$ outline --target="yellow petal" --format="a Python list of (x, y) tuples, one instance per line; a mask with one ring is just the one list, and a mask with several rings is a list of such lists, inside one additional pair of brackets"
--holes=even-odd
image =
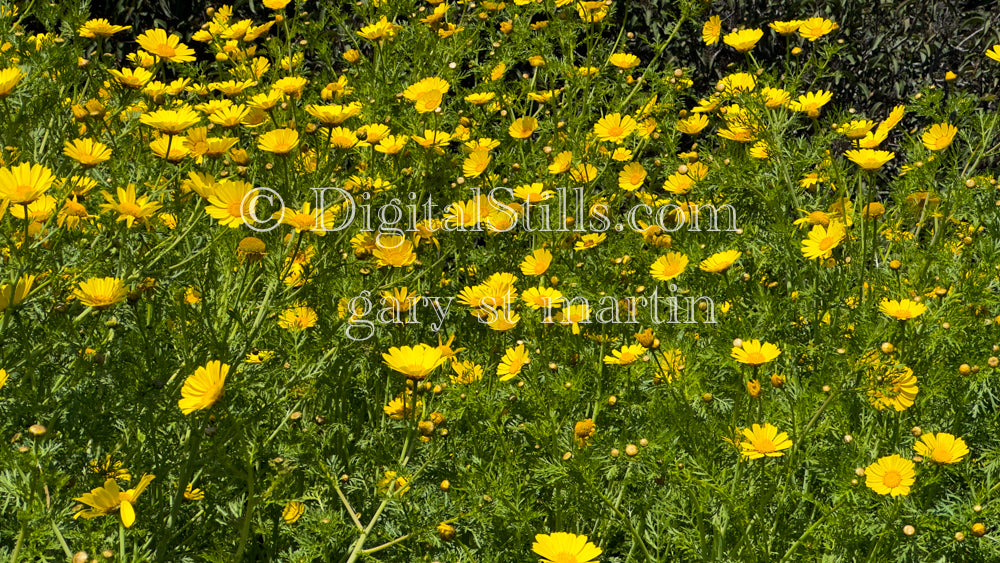
[(120, 507), (120, 514), (123, 524), (127, 528), (131, 527), (135, 520), (135, 513), (133, 507), (129, 501), (123, 501)]

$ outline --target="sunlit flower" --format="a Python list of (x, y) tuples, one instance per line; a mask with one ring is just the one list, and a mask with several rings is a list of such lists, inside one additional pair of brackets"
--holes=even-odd
[(879, 310), (884, 314), (897, 320), (904, 321), (910, 320), (926, 312), (927, 308), (924, 304), (909, 300), (911, 299), (893, 300), (883, 299), (879, 305)]
[(601, 555), (602, 550), (589, 541), (587, 536), (561, 532), (555, 532), (551, 534), (537, 534), (531, 550), (542, 558), (543, 563), (597, 563), (597, 557)]
[(753, 49), (757, 43), (763, 36), (763, 29), (745, 29), (738, 31), (729, 33), (723, 37), (724, 43), (732, 47), (739, 52), (747, 52)]
[(162, 58), (170, 62), (178, 63), (191, 62), (196, 60), (194, 50), (179, 42), (181, 38), (172, 34), (168, 36), (165, 30), (159, 29), (156, 29), (147, 31), (136, 38), (136, 41), (142, 49)]
[(225, 180), (215, 185), (215, 188), (208, 198), (209, 206), (205, 208), (207, 213), (223, 225), (232, 228), (237, 228), (245, 223), (253, 224), (255, 216), (256, 202), (251, 196), (254, 188), (251, 184), (237, 180)]
[(671, 252), (663, 256), (661, 256), (650, 266), (650, 275), (655, 279), (661, 281), (668, 281), (677, 277), (685, 270), (689, 260), (687, 256), (678, 252)]
[(178, 401), (178, 405), (185, 416), (195, 411), (211, 408), (222, 396), (224, 392), (224, 385), (230, 366), (214, 359), (204, 366), (196, 368), (195, 373), (186, 378), (181, 391), (182, 398)]
[(756, 339), (742, 342), (742, 346), (738, 347), (734, 346), (731, 351), (731, 357), (739, 362), (753, 366), (759, 366), (769, 362), (777, 358), (781, 353), (780, 348), (774, 344), (765, 342), (763, 343)]
[(620, 144), (637, 129), (638, 124), (631, 116), (627, 115), (623, 116), (619, 113), (613, 113), (603, 117), (594, 125), (593, 130), (596, 137), (601, 140)]
[(814, 119), (818, 117), (820, 113), (820, 109), (832, 99), (832, 92), (821, 90), (816, 92), (809, 92), (803, 95), (799, 96), (797, 100), (788, 103), (788, 107), (794, 111), (805, 113), (810, 117)]
[(612, 355), (606, 355), (603, 359), (604, 363), (610, 365), (619, 365), (623, 366), (632, 364), (639, 360), (646, 352), (646, 348), (638, 344), (626, 345), (616, 350), (612, 350)]
[(299, 135), (297, 131), (293, 129), (282, 128), (273, 130), (261, 135), (258, 139), (258, 149), (275, 154), (283, 155), (289, 153), (298, 146), (299, 140)]
[(124, 527), (129, 528), (135, 523), (134, 503), (149, 484), (156, 477), (152, 475), (143, 475), (137, 487), (125, 491), (121, 491), (115, 478), (107, 479), (102, 487), (95, 488), (79, 497), (72, 499), (80, 503), (92, 507), (82, 509), (74, 514), (74, 518), (82, 517), (88, 519), (110, 514), (118, 514)]
[(615, 53), (609, 57), (608, 62), (614, 66), (623, 69), (630, 69), (636, 67), (640, 63), (640, 59), (635, 55), (627, 53)]
[(117, 221), (124, 221), (128, 227), (132, 227), (136, 222), (144, 223), (161, 208), (161, 203), (150, 201), (148, 195), (137, 197), (135, 185), (129, 184), (127, 188), (116, 188), (117, 199), (106, 191), (100, 192), (107, 203), (101, 204), (101, 210), (118, 213)]
[(77, 139), (71, 142), (67, 140), (64, 144), (64, 154), (80, 163), (83, 167), (87, 168), (95, 166), (110, 159), (112, 151), (107, 145), (90, 139)]
[(77, 32), (81, 37), (94, 39), (100, 37), (104, 38), (109, 37), (121, 31), (131, 29), (131, 26), (111, 25), (107, 19), (99, 18), (89, 20), (80, 27)]
[(721, 34), (722, 27), (720, 17), (717, 15), (713, 15), (703, 24), (702, 31), (702, 40), (707, 45), (711, 45), (718, 42)]
[(956, 126), (946, 123), (941, 123), (933, 125), (924, 132), (921, 138), (923, 145), (928, 149), (934, 151), (939, 151), (949, 147), (958, 131)]
[(4, 99), (10, 95), (15, 87), (20, 81), (24, 75), (19, 67), (13, 67), (0, 70), (0, 99)]
[(36, 278), (34, 275), (25, 274), (18, 278), (14, 285), (8, 284), (3, 284), (0, 288), (0, 313), (23, 302), (30, 293)]
[(951, 464), (960, 462), (970, 452), (964, 440), (951, 434), (942, 432), (937, 434), (929, 433), (922, 434), (919, 441), (914, 444), (914, 448), (917, 454), (934, 463), (941, 464)]
[(534, 117), (527, 116), (516, 119), (507, 130), (510, 136), (516, 139), (525, 139), (530, 138), (532, 134), (538, 127), (538, 122)]
[(908, 495), (911, 487), (915, 481), (914, 463), (894, 453), (893, 455), (883, 457), (865, 468), (866, 486), (882, 496), (888, 494), (894, 497)]
[(125, 300), (129, 292), (120, 279), (109, 277), (103, 278), (92, 278), (80, 283), (74, 291), (74, 296), (85, 306), (91, 307), (99, 310), (108, 308)]
[(12, 205), (27, 205), (40, 198), (52, 185), (55, 179), (50, 169), (39, 164), (22, 163), (11, 167), (0, 168), (0, 198), (5, 200)]
[(810, 41), (814, 41), (823, 36), (839, 28), (838, 24), (830, 20), (820, 17), (813, 17), (802, 21), (798, 27), (799, 34), (804, 38)]
[(846, 236), (846, 231), (844, 225), (838, 220), (832, 219), (826, 227), (821, 224), (815, 224), (809, 233), (807, 239), (802, 240), (802, 245), (801, 250), (804, 257), (808, 259), (817, 259), (822, 260), (830, 257), (833, 251), (843, 240)]
[(777, 428), (769, 423), (763, 425), (753, 424), (751, 428), (742, 430), (742, 434), (739, 444), (743, 459), (758, 459), (766, 457), (779, 457), (785, 454), (782, 450), (790, 449), (792, 443), (786, 432), (779, 432)]
[(870, 149), (860, 149), (858, 150), (849, 150), (844, 152), (844, 156), (865, 170), (876, 170), (880, 168), (895, 157), (895, 153), (887, 151)]
[(741, 257), (742, 253), (736, 250), (728, 250), (711, 255), (702, 261), (699, 266), (701, 270), (712, 273), (722, 273), (729, 269), (733, 264), (737, 260)]
[(522, 343), (516, 347), (507, 349), (497, 368), (497, 373), (500, 381), (506, 381), (512, 379), (521, 373), (522, 369), (529, 364), (530, 360), (529, 355)]
[(404, 375), (409, 379), (421, 380), (428, 376), (433, 371), (443, 364), (447, 358), (442, 353), (440, 348), (426, 344), (418, 344), (414, 346), (405, 346), (389, 348), (389, 353), (382, 353), (382, 358), (392, 370)]
[(318, 314), (309, 306), (298, 305), (282, 311), (278, 319), (278, 324), (281, 328), (295, 332), (301, 331), (315, 326), (318, 321)]
[(574, 441), (576, 442), (578, 449), (587, 446), (595, 434), (596, 427), (592, 419), (588, 418), (577, 422), (574, 426)]
[(536, 250), (530, 255), (526, 257), (520, 265), (520, 269), (523, 274), (529, 276), (539, 276), (544, 274), (547, 270), (552, 260), (552, 253), (546, 249), (542, 248)]
[(196, 124), (201, 120), (201, 116), (195, 111), (187, 106), (177, 109), (163, 109), (144, 114), (140, 118), (141, 123), (145, 124), (154, 128), (167, 135), (176, 135), (182, 132), (186, 129)]

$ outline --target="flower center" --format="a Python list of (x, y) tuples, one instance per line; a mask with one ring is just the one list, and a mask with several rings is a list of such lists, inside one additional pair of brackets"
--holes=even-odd
[(775, 447), (772, 441), (768, 439), (764, 438), (759, 440), (754, 443), (755, 448), (758, 452), (766, 454), (767, 453), (772, 453), (776, 451)]
[(767, 358), (760, 352), (747, 352), (746, 360), (748, 364), (757, 365), (763, 364), (767, 362)]
[(575, 555), (567, 552), (561, 552), (553, 559), (553, 563), (578, 563), (579, 561)]
[(939, 445), (933, 451), (931, 456), (934, 461), (938, 463), (949, 463), (952, 459), (951, 453), (949, 449), (943, 446)]
[(619, 137), (623, 136), (624, 132), (624, 128), (620, 126), (610, 126), (608, 129), (608, 137)]
[(118, 210), (121, 215), (126, 215), (134, 217), (139, 217), (142, 212), (140, 208), (135, 204), (130, 202), (123, 202), (118, 205)]
[(902, 480), (902, 477), (899, 472), (894, 470), (890, 470), (884, 474), (883, 479), (883, 484), (887, 487), (891, 489), (899, 486)]
[(825, 252), (833, 247), (837, 244), (837, 238), (831, 236), (827, 236), (822, 239), (819, 244), (819, 249)]

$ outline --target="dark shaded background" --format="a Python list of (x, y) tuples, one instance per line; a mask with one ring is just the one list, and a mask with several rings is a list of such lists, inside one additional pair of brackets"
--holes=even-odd
[[(793, 36), (792, 42), (816, 50), (829, 41), (844, 40), (843, 49), (834, 63), (834, 84), (824, 85), (835, 92), (834, 103), (842, 107), (852, 107), (870, 116), (883, 117), (893, 107), (929, 84), (943, 85), (944, 74), (949, 70), (959, 74), (958, 87), (988, 98), (1000, 92), (1000, 70), (982, 54), (992, 45), (1000, 42), (1000, 2), (981, 0), (716, 0), (695, 22), (678, 34), (669, 50), (679, 65), (695, 66), (695, 75), (709, 85), (731, 70), (727, 65), (744, 61), (741, 55), (718, 45), (707, 47), (700, 40), (699, 26), (711, 13), (722, 17), (724, 30), (742, 26), (766, 27), (769, 21), (824, 16), (840, 24), (840, 30), (814, 44)], [(191, 32), (207, 20), (204, 9), (213, 4), (180, 0), (94, 0), (90, 8), (93, 15), (143, 31), (154, 26)], [(634, 52), (652, 54), (648, 44), (667, 37), (677, 16), (673, 0), (616, 0), (626, 10), (617, 12), (618, 23), (624, 20), (637, 39), (630, 47)], [(784, 38), (761, 41), (753, 52), (755, 59), (769, 70), (781, 71), (786, 53)], [(234, 0), (226, 2), (238, 13), (259, 19), (269, 12), (258, 0)], [(307, 8), (347, 9), (350, 4), (343, 0), (309, 0)], [(608, 25), (610, 35), (617, 36), (617, 25)]]

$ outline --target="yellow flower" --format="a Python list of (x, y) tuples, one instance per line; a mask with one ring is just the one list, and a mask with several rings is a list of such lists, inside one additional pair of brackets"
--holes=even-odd
[(491, 101), (495, 98), (496, 94), (492, 92), (486, 92), (484, 93), (475, 93), (467, 95), (464, 99), (469, 103), (475, 105), (483, 105)]
[(610, 365), (629, 365), (636, 362), (648, 350), (640, 344), (634, 344), (632, 345), (626, 345), (617, 350), (612, 350), (612, 355), (606, 355), (603, 359), (604, 363)]
[(986, 56), (991, 59), (995, 61), (1000, 62), (1000, 44), (996, 44), (991, 48), (986, 51)]
[(162, 58), (170, 62), (178, 63), (191, 62), (196, 60), (194, 50), (179, 42), (180, 38), (172, 34), (168, 36), (165, 30), (159, 29), (156, 29), (147, 31), (136, 38), (136, 41), (142, 49)]
[(625, 53), (615, 53), (609, 57), (608, 62), (614, 66), (623, 69), (628, 69), (635, 68), (640, 63), (640, 59), (636, 55)]
[(781, 353), (780, 348), (773, 344), (765, 342), (762, 344), (758, 339), (753, 339), (748, 341), (743, 342), (741, 347), (733, 347), (731, 351), (731, 357), (739, 362), (753, 366), (759, 366), (769, 362), (777, 358)]
[(607, 237), (607, 233), (587, 233), (589, 234), (582, 235), (579, 240), (575, 243), (574, 250), (578, 251), (592, 248), (603, 242)]
[(282, 512), (282, 518), (286, 524), (293, 524), (302, 516), (305, 510), (305, 506), (303, 503), (296, 501), (292, 501), (285, 505)]
[(619, 174), (618, 184), (621, 189), (631, 192), (641, 188), (647, 176), (646, 170), (637, 162), (631, 162), (625, 166)]
[(546, 249), (542, 248), (536, 250), (530, 255), (526, 257), (520, 265), (520, 269), (523, 274), (527, 276), (539, 276), (544, 274), (550, 265), (552, 260), (552, 253)]
[(92, 307), (99, 310), (106, 309), (122, 301), (127, 297), (128, 293), (121, 280), (113, 277), (93, 278), (80, 282), (73, 295), (85, 306)]
[(732, 47), (739, 52), (748, 52), (754, 48), (759, 40), (763, 37), (763, 29), (746, 29), (727, 34), (723, 38), (724, 43)]
[(960, 462), (970, 452), (963, 439), (944, 432), (936, 434), (930, 433), (922, 435), (920, 440), (913, 445), (917, 454), (937, 464), (951, 464)]
[(110, 159), (112, 151), (107, 145), (90, 139), (78, 139), (71, 142), (67, 140), (64, 144), (64, 154), (80, 163), (85, 168), (89, 168), (97, 165)]
[(3, 99), (9, 96), (12, 92), (14, 88), (24, 76), (20, 69), (15, 67), (0, 70), (0, 99)]
[(281, 10), (289, 4), (290, 0), (263, 0), (263, 4), (268, 8), (275, 11)]
[(779, 457), (785, 454), (781, 451), (792, 447), (792, 442), (784, 431), (779, 433), (778, 428), (766, 422), (763, 426), (754, 423), (750, 429), (742, 429), (742, 438), (739, 442), (743, 459), (758, 459), (766, 457)]
[(394, 496), (400, 496), (406, 493), (410, 488), (411, 477), (398, 476), (396, 472), (390, 470), (385, 472), (383, 477), (377, 484), (377, 489), (384, 494), (391, 494)]
[(255, 209), (255, 200), (249, 196), (254, 188), (251, 184), (237, 180), (225, 180), (215, 185), (215, 188), (207, 198), (210, 205), (206, 208), (206, 212), (213, 218), (219, 220), (222, 225), (232, 228), (238, 228), (245, 222), (249, 224), (253, 219), (252, 209)]
[(840, 125), (837, 129), (838, 132), (843, 134), (849, 139), (859, 139), (865, 137), (876, 124), (870, 120), (853, 120), (853, 121)]
[(190, 501), (196, 501), (203, 500), (205, 497), (204, 491), (198, 488), (194, 488), (193, 483), (188, 483), (185, 489), (184, 496), (185, 500)]
[(510, 136), (516, 139), (526, 139), (531, 137), (533, 132), (538, 128), (538, 120), (530, 116), (525, 116), (515, 120), (508, 129), (508, 132)]
[(530, 363), (529, 355), (522, 343), (516, 347), (507, 349), (497, 368), (497, 373), (500, 381), (507, 381), (519, 375), (524, 367)]
[(857, 150), (851, 150), (845, 151), (844, 155), (851, 161), (857, 164), (865, 170), (876, 170), (895, 157), (895, 153), (887, 151), (870, 149), (861, 149)]
[(86, 493), (74, 500), (91, 507), (82, 509), (74, 514), (74, 519), (82, 516), (87, 519), (115, 513), (119, 514), (122, 523), (127, 529), (135, 523), (135, 513), (133, 504), (149, 484), (156, 477), (152, 475), (143, 475), (137, 487), (123, 492), (118, 486), (117, 481), (113, 478), (106, 480), (103, 486), (93, 489), (90, 493)]
[(834, 248), (836, 248), (845, 237), (846, 233), (844, 225), (838, 220), (832, 219), (826, 227), (821, 224), (815, 224), (809, 233), (808, 238), (803, 240), (801, 250), (804, 257), (808, 259), (817, 259), (822, 260), (830, 257)]
[(597, 559), (603, 551), (588, 540), (587, 536), (561, 532), (555, 532), (551, 534), (537, 534), (531, 550), (541, 557), (544, 563), (597, 563)]
[(381, 16), (379, 21), (363, 27), (357, 34), (366, 39), (373, 41), (378, 41), (390, 37), (394, 37), (402, 27), (388, 22), (386, 16)]
[(310, 104), (305, 107), (307, 113), (314, 116), (324, 125), (339, 125), (348, 119), (357, 115), (362, 111), (362, 105), (360, 102), (352, 102), (345, 105), (338, 104), (322, 105)]
[(287, 154), (297, 147), (299, 140), (299, 135), (297, 131), (293, 129), (282, 128), (270, 131), (262, 135), (258, 139), (258, 148), (264, 151), (281, 155)]
[(940, 151), (950, 146), (958, 130), (955, 126), (947, 123), (933, 124), (929, 129), (924, 132), (921, 138), (923, 145), (928, 149), (932, 151)]
[(197, 368), (194, 374), (188, 376), (184, 383), (181, 391), (182, 397), (177, 403), (183, 414), (187, 415), (195, 411), (211, 408), (222, 397), (224, 390), (224, 385), (230, 366), (215, 360), (208, 362), (205, 366)]
[(475, 150), (469, 154), (463, 163), (463, 175), (468, 179), (475, 178), (483, 174), (491, 161), (491, 156), (488, 150)]
[(586, 446), (593, 437), (596, 431), (596, 427), (592, 419), (588, 418), (577, 422), (574, 426), (574, 441), (577, 443), (578, 449)]
[(407, 88), (403, 93), (404, 98), (415, 103), (415, 108), (418, 113), (423, 113), (432, 112), (440, 106), (443, 95), (449, 91), (450, 87), (448, 82), (438, 77), (429, 77), (421, 80)]
[(299, 305), (283, 310), (279, 316), (278, 323), (280, 327), (295, 332), (301, 331), (316, 325), (318, 321), (318, 315), (312, 308), (307, 306)]
[(801, 20), (793, 20), (791, 21), (775, 21), (770, 23), (769, 27), (778, 33), (785, 36), (795, 33), (804, 22)]
[(131, 29), (131, 26), (120, 26), (110, 24), (107, 19), (100, 18), (89, 20), (80, 27), (77, 32), (81, 37), (93, 39), (100, 37), (104, 38), (109, 37), (121, 31)]
[(593, 128), (595, 136), (602, 141), (608, 141), (620, 144), (637, 129), (638, 125), (634, 119), (628, 115), (623, 116), (619, 113), (614, 113), (603, 117), (595, 124)]
[(449, 374), (450, 381), (455, 384), (470, 384), (482, 379), (483, 371), (483, 366), (470, 361), (457, 362), (457, 360), (452, 362), (451, 366), (455, 374)]
[(814, 41), (823, 36), (839, 28), (838, 24), (830, 20), (820, 17), (813, 17), (801, 22), (798, 28), (799, 34), (804, 38), (810, 41)]
[(818, 117), (820, 113), (820, 108), (832, 99), (832, 92), (820, 90), (816, 92), (810, 92), (800, 96), (797, 100), (789, 103), (789, 108), (795, 111), (806, 113), (809, 117), (814, 119)]
[(908, 495), (911, 487), (915, 481), (915, 474), (913, 462), (894, 454), (890, 456), (883, 457), (865, 468), (866, 486), (882, 496), (888, 494), (894, 497)]
[(676, 121), (675, 128), (681, 132), (690, 135), (696, 135), (709, 125), (709, 118), (703, 113), (699, 113), (691, 115), (687, 118)]
[(0, 198), (5, 200), (12, 205), (27, 205), (39, 199), (53, 184), (54, 177), (50, 169), (39, 164), (22, 163), (9, 168), (7, 167), (0, 168)]
[(153, 74), (144, 68), (140, 67), (135, 69), (129, 69), (125, 68), (120, 71), (113, 69), (108, 70), (122, 86), (132, 89), (138, 89), (143, 87), (153, 78)]
[(677, 277), (684, 271), (689, 261), (687, 256), (678, 252), (671, 252), (657, 259), (650, 268), (650, 275), (655, 279), (661, 281), (668, 281)]
[(722, 26), (720, 17), (717, 15), (712, 15), (704, 24), (702, 30), (702, 40), (707, 45), (711, 45), (717, 43), (721, 34)]
[(110, 211), (118, 213), (117, 221), (125, 221), (129, 229), (136, 222), (144, 223), (160, 209), (161, 204), (156, 202), (150, 202), (148, 196), (137, 197), (134, 184), (130, 184), (126, 189), (117, 188), (117, 202), (111, 194), (106, 191), (101, 192), (106, 202), (100, 206), (103, 211)]
[(434, 370), (445, 362), (447, 358), (443, 354), (440, 348), (421, 343), (413, 347), (407, 346), (389, 348), (388, 353), (381, 354), (385, 364), (395, 371), (404, 375), (409, 379), (422, 380)]
[(413, 245), (411, 241), (395, 235), (381, 236), (376, 239), (376, 247), (372, 253), (375, 258), (378, 266), (402, 267), (412, 265), (416, 260), (416, 255), (413, 249)]
[(736, 250), (729, 250), (717, 253), (710, 256), (701, 262), (699, 266), (701, 270), (712, 273), (722, 273), (729, 269), (735, 261), (741, 257), (742, 253)]
[(0, 288), (0, 314), (10, 307), (16, 306), (23, 302), (29, 294), (36, 278), (34, 275), (25, 274), (21, 276), (13, 286), (9, 284), (3, 284)]
[(175, 135), (180, 133), (199, 122), (201, 118), (199, 114), (187, 106), (174, 110), (163, 109), (145, 114), (140, 117), (140, 122), (150, 126), (168, 135)]
[(905, 299), (899, 301), (884, 299), (879, 303), (879, 310), (884, 314), (897, 320), (906, 321), (921, 315), (927, 311), (927, 307), (921, 303)]

